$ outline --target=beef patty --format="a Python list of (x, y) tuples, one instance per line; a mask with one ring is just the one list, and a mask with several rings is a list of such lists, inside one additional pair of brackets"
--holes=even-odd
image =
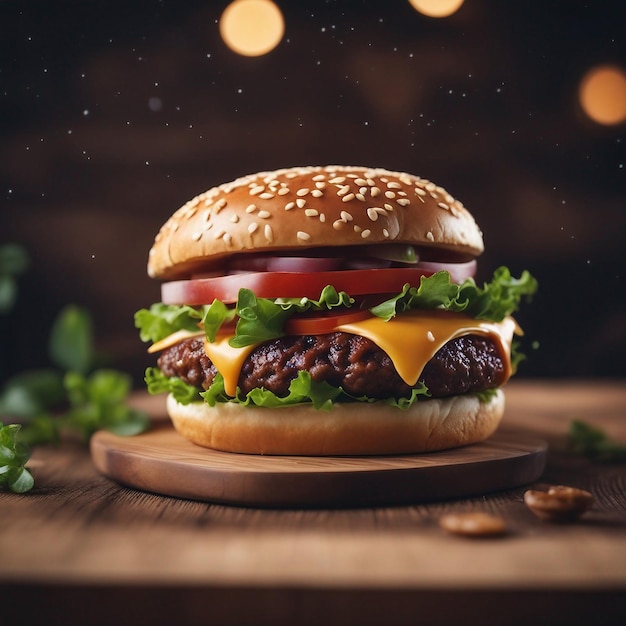
[[(357, 397), (365, 395), (371, 398), (410, 397), (411, 388), (398, 374), (389, 356), (373, 342), (365, 337), (341, 332), (328, 334), (280, 337), (260, 345), (253, 350), (243, 364), (238, 385), (244, 394), (257, 387), (263, 387), (281, 397), (288, 395), (288, 387), (302, 369), (308, 371), (314, 381), (325, 381)], [(426, 365), (419, 379), (428, 389), (432, 397), (444, 397), (495, 388), (504, 382), (505, 370), (504, 360), (495, 342), (486, 336), (469, 335), (454, 339), (444, 345)], [(202, 338), (191, 338), (166, 349), (158, 358), (158, 366), (167, 377), (176, 376), (193, 386), (207, 390), (218, 371), (204, 351)]]

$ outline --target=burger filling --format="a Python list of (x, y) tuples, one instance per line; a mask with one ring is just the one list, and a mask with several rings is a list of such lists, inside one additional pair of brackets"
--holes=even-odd
[[(415, 389), (426, 389), (433, 398), (486, 391), (501, 386), (507, 377), (506, 356), (492, 338), (475, 335), (463, 336), (447, 342), (424, 367), (418, 386), (411, 387), (399, 375), (389, 355), (368, 338), (343, 332), (321, 335), (285, 336), (263, 344), (254, 349), (244, 361), (238, 381), (238, 387), (244, 395), (256, 388), (263, 388), (281, 397), (287, 396), (292, 383), (303, 370), (317, 383), (325, 382), (335, 387), (340, 387), (351, 396), (376, 399), (395, 398), (409, 398)], [(218, 370), (206, 354), (202, 338), (189, 338), (165, 350), (158, 359), (158, 366), (166, 377), (177, 377), (189, 385), (206, 390), (214, 383)]]
[[(202, 400), (213, 406), (218, 402), (235, 402), (270, 407), (309, 403), (318, 408), (331, 408), (333, 402), (381, 400), (404, 409), (417, 401), (471, 393), (486, 394), (502, 385), (513, 372), (519, 358), (512, 335), (520, 330), (511, 316), (524, 296), (530, 297), (536, 289), (536, 281), (525, 271), (519, 279), (513, 278), (507, 268), (499, 268), (491, 281), (480, 288), (471, 277), (455, 284), (445, 270), (421, 278), (418, 286), (403, 285), (399, 293), (380, 299), (372, 307), (363, 296), (369, 287), (365, 283), (360, 294), (350, 294), (327, 283), (316, 300), (309, 297), (291, 298), (268, 297), (241, 287), (236, 300), (204, 299), (211, 304), (158, 303), (135, 314), (142, 338), (153, 342), (150, 352), (161, 352), (156, 368), (149, 368), (145, 375), (150, 393), (171, 392), (177, 401), (187, 403)], [(186, 281), (194, 288), (198, 281)]]

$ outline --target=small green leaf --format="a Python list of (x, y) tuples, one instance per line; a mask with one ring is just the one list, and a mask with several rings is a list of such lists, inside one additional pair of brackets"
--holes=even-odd
[(51, 332), (49, 346), (50, 356), (54, 363), (64, 370), (86, 374), (92, 366), (94, 359), (91, 316), (85, 310), (73, 305), (64, 308), (55, 319)]
[(31, 489), (34, 483), (32, 475), (25, 467), (30, 455), (29, 449), (22, 443), (17, 440), (17, 436), (21, 428), (19, 424), (11, 424), (4, 426), (0, 421), (0, 487), (7, 487), (12, 491), (19, 493), (23, 493)]
[(28, 253), (20, 245), (14, 244), (5, 244), (0, 246), (0, 275), (15, 275), (23, 273), (28, 268), (30, 261)]
[(37, 369), (22, 372), (9, 379), (0, 392), (0, 415), (7, 415), (27, 419), (32, 418), (40, 413), (60, 405), (65, 398), (62, 373), (52, 369)]
[(12, 276), (0, 274), (0, 313), (8, 313), (13, 307), (17, 298), (17, 284)]
[(30, 472), (24, 467), (20, 467), (10, 471), (9, 488), (15, 493), (22, 494), (32, 489), (34, 485), (34, 479)]

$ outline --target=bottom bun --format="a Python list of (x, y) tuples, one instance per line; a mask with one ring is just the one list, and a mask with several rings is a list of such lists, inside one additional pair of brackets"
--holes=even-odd
[(489, 401), (483, 402), (473, 395), (417, 402), (405, 410), (395, 408), (381, 402), (335, 404), (330, 411), (317, 410), (309, 405), (275, 408), (245, 407), (236, 403), (220, 403), (212, 407), (202, 401), (185, 405), (178, 403), (170, 394), (167, 399), (167, 410), (176, 429), (183, 437), (201, 446), (223, 451), (249, 454), (326, 456), (335, 455), (383, 455), (427, 452), (458, 447), (484, 440), (496, 431), (504, 412), (504, 393), (500, 389)]

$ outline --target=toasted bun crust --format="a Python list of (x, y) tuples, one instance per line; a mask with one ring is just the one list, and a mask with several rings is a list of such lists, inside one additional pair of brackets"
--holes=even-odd
[(161, 229), (149, 254), (148, 273), (153, 278), (184, 278), (197, 269), (236, 253), (255, 251), (295, 250), (314, 247), (343, 246), (383, 243), (402, 243), (447, 250), (471, 258), (483, 252), (482, 234), (471, 214), (443, 188), (411, 174), (372, 168), (348, 166), (290, 168), (249, 175), (211, 189), (191, 200), (174, 213)]
[(273, 409), (246, 407), (233, 403), (222, 403), (213, 407), (201, 402), (183, 405), (175, 401), (170, 394), (167, 399), (167, 410), (177, 431), (184, 437), (201, 446), (224, 451), (240, 453), (278, 455), (380, 455), (418, 453), (459, 447), (484, 440), (494, 433), (504, 413), (504, 393), (500, 389), (489, 402), (480, 402), (476, 396), (458, 396), (446, 399), (434, 399), (416, 403), (406, 410), (396, 409), (382, 403), (336, 404), (331, 411), (321, 411), (308, 406)]

